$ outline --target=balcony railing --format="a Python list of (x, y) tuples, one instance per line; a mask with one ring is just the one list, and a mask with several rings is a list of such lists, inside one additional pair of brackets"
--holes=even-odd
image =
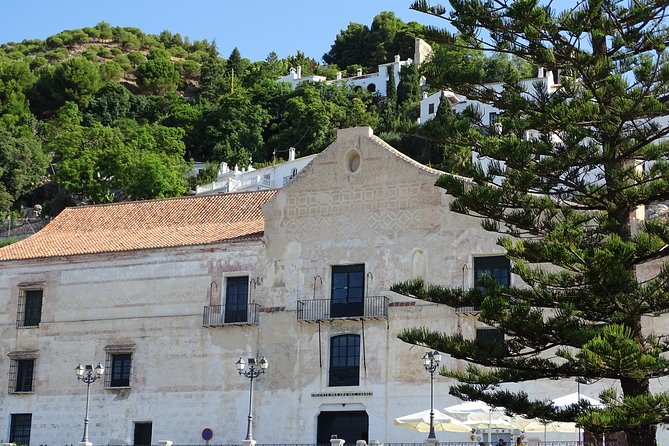
[(480, 307), (476, 306), (469, 306), (467, 307), (456, 307), (455, 309), (455, 313), (469, 314), (473, 314), (480, 313)]
[(221, 305), (205, 306), (203, 316), (203, 325), (210, 327), (228, 325), (235, 325), (258, 324), (259, 320), (259, 312), (260, 304), (252, 303), (247, 305), (231, 305), (225, 306)]
[(297, 300), (297, 317), (298, 321), (316, 321), (330, 319), (353, 319), (368, 318), (387, 319), (389, 299), (384, 296), (368, 296), (356, 301), (350, 300), (343, 302), (338, 300), (326, 299)]

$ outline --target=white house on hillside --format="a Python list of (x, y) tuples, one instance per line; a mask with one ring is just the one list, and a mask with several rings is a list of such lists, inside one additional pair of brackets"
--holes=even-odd
[[(447, 98), (450, 104), (456, 112), (460, 112), (471, 106), (478, 110), (482, 116), (482, 121), (484, 125), (493, 125), (496, 120), (500, 110), (491, 105), (470, 99), (447, 90), (442, 90), (429, 95), (425, 94), (420, 103), (420, 112), (419, 123), (424, 123), (434, 118), (443, 98)], [(553, 71), (543, 68), (539, 68), (537, 77), (524, 79), (519, 82), (525, 91), (525, 96), (530, 97), (536, 94), (537, 90), (540, 89), (550, 94), (556, 91), (561, 86)], [(502, 92), (504, 88), (504, 82), (495, 82), (482, 85), (484, 89), (488, 89), (498, 93)]]
[(421, 39), (415, 39), (414, 54), (414, 58), (401, 61), (399, 55), (395, 55), (394, 61), (378, 65), (378, 71), (374, 73), (370, 73), (364, 74), (362, 69), (358, 69), (356, 76), (343, 78), (340, 71), (336, 80), (326, 80), (325, 77), (316, 75), (303, 77), (301, 73), (301, 67), (291, 68), (289, 74), (278, 79), (278, 82), (289, 82), (294, 90), (302, 82), (321, 82), (341, 84), (347, 84), (353, 87), (363, 88), (382, 97), (387, 96), (389, 77), (389, 73), (392, 72), (394, 76), (395, 88), (399, 84), (400, 78), (400, 73), (402, 68), (414, 63), (419, 65), (427, 59), (432, 51), (431, 46)]
[(225, 193), (265, 189), (273, 189), (282, 187), (295, 177), (299, 171), (306, 167), (316, 155), (311, 155), (295, 159), (296, 149), (291, 147), (289, 150), (289, 156), (288, 161), (279, 164), (258, 169), (254, 169), (251, 164), (246, 168), (239, 169), (236, 165), (234, 169), (230, 170), (227, 163), (222, 162), (220, 166), (217, 178), (214, 182), (196, 187), (196, 195), (219, 193)]

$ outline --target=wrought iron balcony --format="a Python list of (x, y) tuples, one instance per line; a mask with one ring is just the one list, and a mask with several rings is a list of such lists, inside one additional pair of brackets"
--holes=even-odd
[(368, 296), (361, 299), (336, 300), (330, 299), (319, 299), (297, 300), (297, 317), (298, 321), (315, 321), (331, 319), (359, 319), (363, 318), (376, 319), (387, 319), (388, 313), (389, 298), (382, 296)]
[(455, 313), (468, 314), (476, 314), (480, 313), (480, 307), (476, 306), (469, 306), (467, 307), (456, 307), (455, 309)]
[(203, 316), (203, 325), (210, 327), (229, 325), (236, 325), (259, 324), (259, 311), (260, 305), (256, 303), (251, 303), (246, 305), (230, 305), (226, 306), (222, 305), (205, 306)]

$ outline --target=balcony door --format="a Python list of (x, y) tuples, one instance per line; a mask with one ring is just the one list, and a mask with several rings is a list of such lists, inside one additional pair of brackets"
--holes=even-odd
[(365, 271), (364, 264), (353, 265), (332, 266), (331, 313), (331, 317), (339, 317), (360, 316), (364, 316), (364, 285)]
[(248, 322), (248, 287), (249, 281), (247, 275), (242, 277), (228, 277), (226, 280), (226, 295), (225, 318), (225, 323), (244, 322)]

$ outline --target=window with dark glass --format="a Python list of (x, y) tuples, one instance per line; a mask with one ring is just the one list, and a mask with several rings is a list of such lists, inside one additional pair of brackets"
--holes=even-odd
[(33, 387), (34, 370), (35, 358), (25, 358), (23, 359), (10, 359), (10, 365), (9, 388), (9, 393), (33, 392)]
[(354, 265), (332, 266), (331, 312), (332, 317), (364, 316), (364, 289), (365, 269), (364, 264), (356, 264)]
[(359, 385), (360, 347), (360, 336), (356, 335), (339, 335), (331, 338), (330, 347), (329, 387), (344, 386), (355, 386)]
[(504, 334), (497, 329), (493, 328), (484, 328), (482, 329), (477, 329), (476, 336), (477, 341), (484, 344), (493, 344), (500, 343), (504, 341)]
[(22, 413), (20, 414), (11, 414), (9, 438), (9, 442), (19, 445), (30, 445), (30, 439), (32, 414), (26, 413)]
[(434, 103), (430, 103), (428, 106), (428, 112), (429, 114), (433, 114), (435, 111), (435, 105)]
[(35, 361), (34, 359), (22, 359), (16, 361), (17, 365), (17, 373), (16, 392), (33, 392), (34, 365)]
[(479, 286), (483, 277), (487, 276), (493, 279), (498, 285), (509, 286), (510, 284), (510, 262), (508, 258), (504, 256), (491, 256), (487, 257), (475, 257), (473, 262), (474, 266), (474, 281), (476, 286)]
[(43, 293), (43, 289), (22, 289), (20, 292), (17, 322), (17, 327), (37, 327), (41, 321), (42, 309)]
[(107, 365), (105, 375), (105, 387), (130, 387), (130, 379), (132, 364), (132, 353), (109, 353), (107, 359)]
[(249, 279), (247, 275), (242, 277), (230, 277), (226, 278), (226, 301), (224, 322), (228, 323), (237, 322), (248, 322), (248, 303)]

